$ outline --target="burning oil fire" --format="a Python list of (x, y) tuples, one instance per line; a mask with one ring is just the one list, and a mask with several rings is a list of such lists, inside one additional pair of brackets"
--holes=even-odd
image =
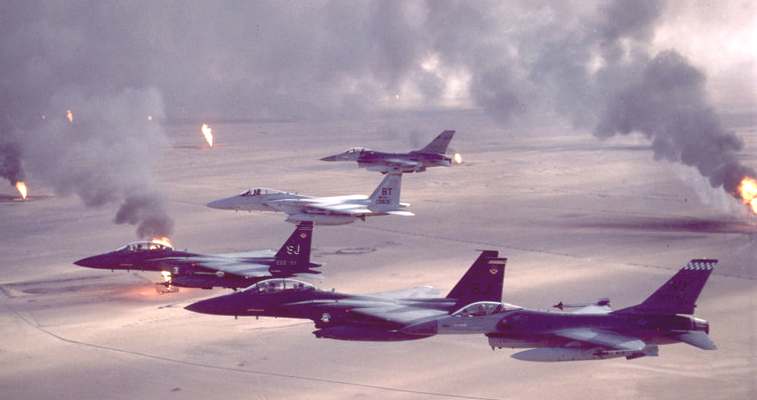
[(66, 117), (69, 122), (69, 123), (73, 123), (73, 119), (74, 117), (73, 113), (70, 109), (66, 111)]
[(463, 160), (462, 161), (462, 157), (460, 153), (455, 153), (453, 156), (453, 162), (456, 164), (462, 164)]
[(210, 147), (213, 147), (213, 143), (214, 139), (213, 135), (212, 130), (206, 123), (203, 123), (201, 127), (201, 131), (206, 141)]
[(161, 271), (161, 275), (163, 279), (164, 282), (169, 283), (171, 282), (172, 278), (172, 276), (170, 272), (166, 271)]
[(17, 182), (16, 182), (15, 186), (21, 196), (22, 199), (25, 200), (27, 199), (28, 191), (28, 189), (24, 181), (19, 181)]
[(173, 247), (168, 237), (163, 236), (161, 237), (155, 237), (151, 239), (151, 242), (164, 245), (166, 246)]
[(757, 182), (754, 178), (748, 177), (744, 177), (740, 183), (738, 187), (738, 193), (741, 200), (745, 205), (748, 205), (753, 213), (757, 214)]

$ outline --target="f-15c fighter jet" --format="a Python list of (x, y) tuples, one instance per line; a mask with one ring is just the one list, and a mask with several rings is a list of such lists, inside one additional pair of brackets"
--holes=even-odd
[(316, 329), (313, 333), (316, 337), (346, 340), (391, 341), (418, 339), (436, 334), (432, 331), (427, 335), (417, 332), (404, 333), (402, 329), (422, 322), (448, 316), (456, 310), (469, 307), (473, 304), (487, 304), (501, 300), (503, 278), (506, 259), (498, 257), (497, 251), (484, 251), (445, 298), (429, 297), (436, 291), (429, 287), (372, 295), (354, 295), (320, 290), (307, 283), (290, 279), (271, 279), (259, 282), (243, 291), (197, 302), (186, 307), (190, 311), (209, 314), (236, 316), (266, 316), (309, 319), (314, 321)]
[(368, 217), (390, 215), (410, 216), (415, 215), (405, 209), (410, 205), (400, 202), (401, 173), (391, 173), (386, 176), (375, 190), (371, 196), (355, 195), (324, 197), (314, 197), (264, 188), (256, 188), (248, 190), (238, 195), (213, 201), (206, 205), (211, 208), (231, 210), (258, 211), (275, 211), (288, 213), (287, 222), (298, 223), (304, 221), (312, 222), (323, 225), (339, 225), (351, 223), (358, 219), (364, 220)]
[[(529, 310), (519, 307), (494, 302), (473, 304), (454, 314), (434, 318), (401, 328), (400, 332), (425, 337), (436, 334), (485, 333), (492, 348), (533, 348), (511, 355), (518, 360), (549, 362), (560, 361), (593, 360), (623, 357), (630, 359), (658, 355), (658, 345), (682, 342), (706, 350), (712, 350), (716, 347), (709, 337), (709, 322), (693, 316), (696, 301), (718, 260), (694, 259), (640, 304), (615, 311), (610, 310), (608, 299), (567, 312)], [(555, 306), (561, 309), (568, 307), (561, 303)]]
[(78, 260), (74, 264), (85, 267), (115, 270), (136, 270), (161, 272), (165, 280), (158, 284), (169, 290), (175, 287), (184, 287), (210, 289), (214, 287), (220, 287), (236, 289), (247, 287), (258, 281), (274, 277), (289, 277), (301, 274), (320, 274), (314, 269), (321, 265), (310, 262), (310, 254), (313, 225), (308, 221), (299, 224), (289, 238), (276, 253), (270, 250), (225, 254), (200, 254), (174, 250), (168, 243), (157, 241), (145, 241), (130, 243), (114, 251)]
[(447, 148), (454, 135), (455, 130), (445, 130), (426, 146), (421, 149), (403, 153), (391, 153), (376, 151), (360, 147), (350, 149), (342, 153), (322, 158), (323, 161), (356, 161), (359, 167), (384, 173), (399, 172), (405, 173), (425, 171), (427, 167), (450, 166), (454, 164), (460, 164), (462, 160), (460, 154), (446, 155)]

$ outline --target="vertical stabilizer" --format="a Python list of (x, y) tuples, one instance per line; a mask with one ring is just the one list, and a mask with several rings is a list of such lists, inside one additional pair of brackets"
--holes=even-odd
[(429, 153), (446, 154), (447, 148), (455, 133), (455, 130), (446, 130), (441, 133), (433, 140), (426, 146), (419, 150), (420, 152)]
[(278, 251), (275, 256), (275, 265), (280, 271), (287, 268), (300, 269), (307, 269), (310, 265), (310, 256), (313, 228), (313, 222), (308, 221), (304, 221), (299, 223), (294, 231)]
[(484, 250), (478, 258), (446, 297), (456, 299), (459, 305), (463, 305), (481, 301), (493, 301), (498, 302), (502, 301), (503, 283), (506, 263), (507, 259), (498, 257), (498, 251)]
[(396, 210), (400, 208), (400, 193), (402, 174), (400, 173), (388, 173), (371, 195), (369, 199), (371, 209), (386, 210)]
[(693, 314), (696, 306), (696, 301), (709, 277), (718, 261), (711, 259), (692, 259), (686, 266), (682, 268), (671, 278), (640, 304), (616, 312), (638, 312), (662, 314)]

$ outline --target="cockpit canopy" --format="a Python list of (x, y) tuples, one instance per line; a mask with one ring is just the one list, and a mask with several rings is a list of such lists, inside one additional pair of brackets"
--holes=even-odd
[(268, 294), (289, 291), (300, 291), (313, 290), (316, 288), (311, 284), (294, 279), (278, 278), (274, 278), (258, 282), (250, 286), (244, 290), (245, 292), (262, 293)]
[(345, 151), (345, 154), (351, 154), (360, 153), (368, 149), (364, 148), (365, 147), (354, 147)]
[(152, 241), (140, 241), (136, 242), (133, 242), (123, 246), (116, 250), (117, 251), (133, 252), (152, 251), (158, 251), (173, 250), (173, 247), (172, 247), (166, 243), (160, 243)]
[(244, 192), (240, 193), (240, 196), (259, 196), (272, 194), (277, 193), (283, 193), (283, 192), (271, 189), (265, 188), (252, 188)]
[(453, 313), (451, 316), (463, 318), (480, 317), (513, 310), (521, 309), (521, 307), (506, 303), (485, 301), (483, 302), (478, 302), (470, 304)]

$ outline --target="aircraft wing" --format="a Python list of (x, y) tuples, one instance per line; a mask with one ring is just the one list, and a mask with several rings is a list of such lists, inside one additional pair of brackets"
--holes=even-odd
[(390, 167), (401, 168), (413, 168), (417, 167), (421, 165), (421, 163), (414, 161), (405, 159), (395, 158), (388, 158), (383, 160), (384, 164)]
[(432, 298), (439, 297), (440, 291), (437, 289), (430, 286), (422, 286), (408, 289), (376, 293), (372, 294), (372, 296), (380, 297), (388, 299), (402, 299), (425, 298)]
[(578, 314), (607, 314), (612, 312), (612, 308), (608, 305), (591, 304), (579, 308), (575, 310), (571, 311), (571, 313)]
[(553, 335), (581, 343), (585, 347), (599, 347), (612, 350), (631, 351), (641, 351), (646, 347), (646, 343), (638, 338), (621, 335), (613, 332), (588, 328), (576, 328), (572, 329), (564, 329), (552, 332)]
[(208, 257), (208, 258), (196, 260), (200, 266), (201, 266), (205, 269), (216, 272), (222, 272), (225, 274), (230, 274), (242, 277), (265, 277), (270, 276), (269, 265), (238, 261), (234, 260), (230, 260), (222, 258)]
[(441, 316), (448, 315), (445, 311), (423, 308), (406, 306), (395, 304), (387, 304), (385, 305), (379, 305), (371, 307), (355, 308), (350, 310), (350, 313), (355, 314), (382, 321), (386, 321), (392, 323), (402, 326), (408, 325), (422, 319)]
[(322, 214), (326, 213), (330, 214), (355, 215), (364, 215), (373, 213), (372, 211), (361, 204), (340, 203), (328, 204), (311, 203), (305, 206), (303, 210), (304, 212), (312, 214)]

